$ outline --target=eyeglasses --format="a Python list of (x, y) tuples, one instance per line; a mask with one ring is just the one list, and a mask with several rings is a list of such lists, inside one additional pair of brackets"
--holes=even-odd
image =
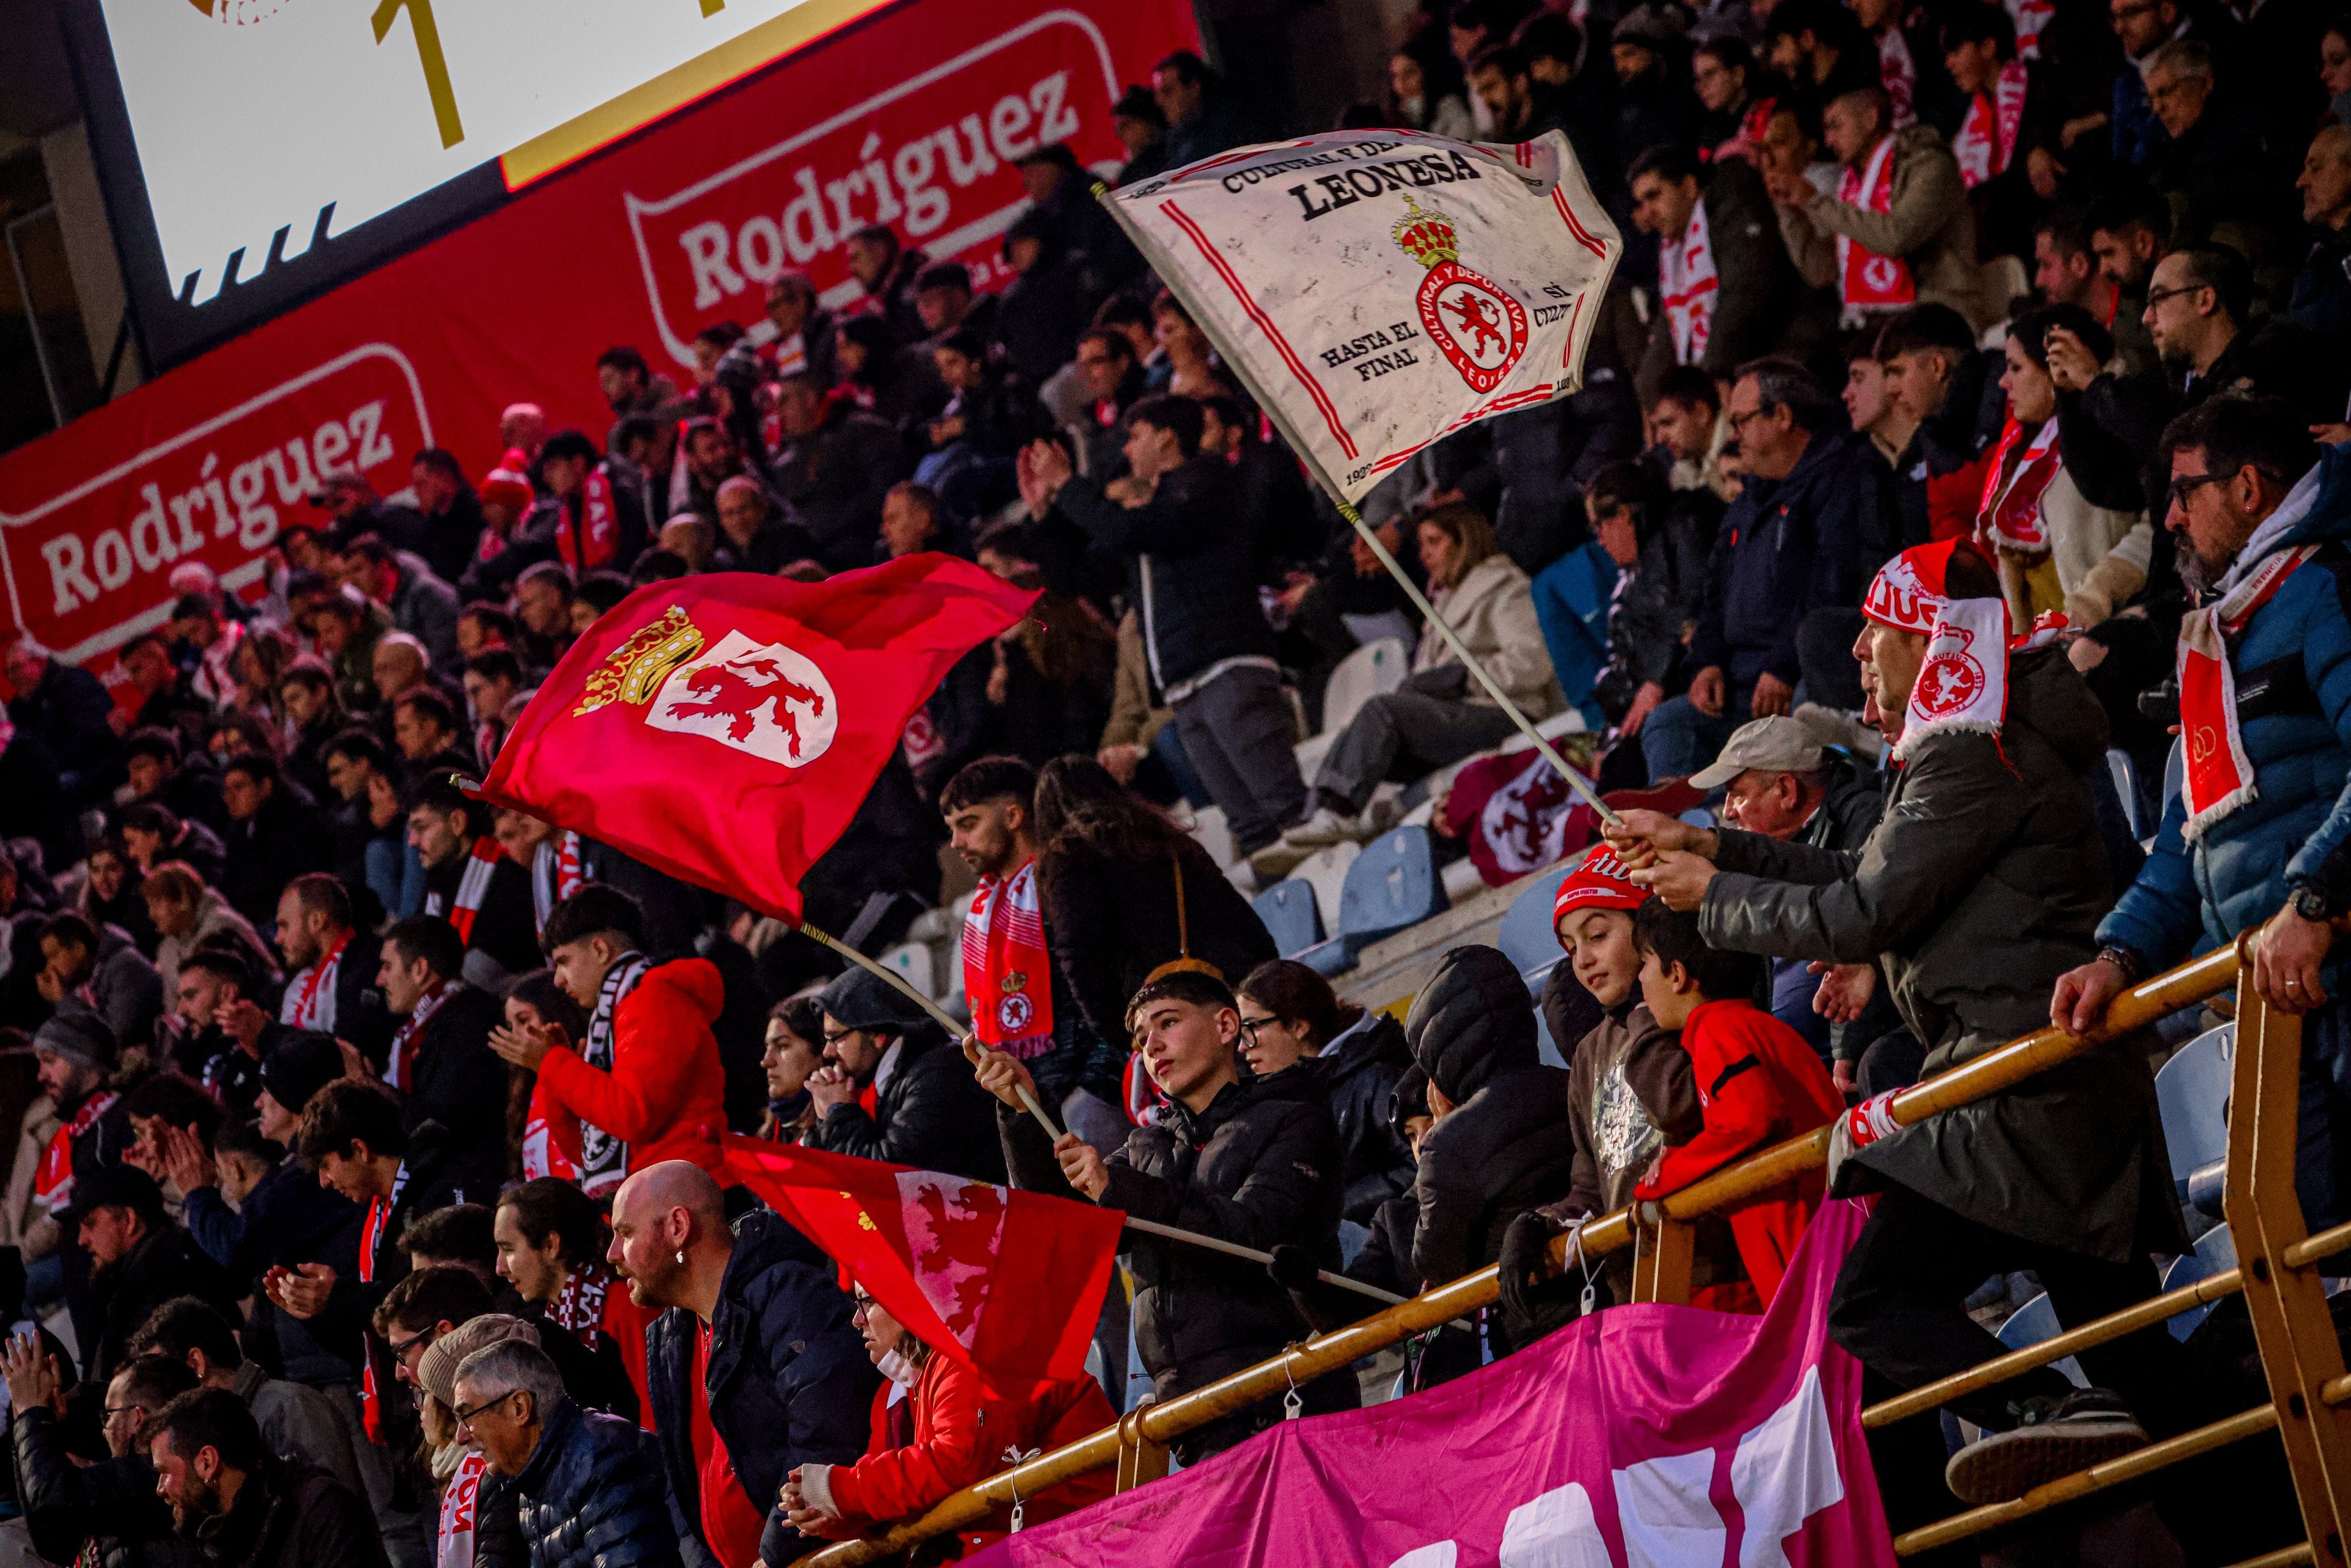
[(1725, 417), (1734, 435), (1740, 434), (1746, 423), (1771, 411), (1760, 407), (1744, 413), (1734, 411), (1726, 411)]
[(2210, 286), (2206, 285), (2191, 285), (2169, 288), (2151, 289), (2145, 299), (2146, 308), (2151, 308), (2173, 298), (2194, 294)]
[(438, 1329), (428, 1329), (401, 1341), (385, 1340), (386, 1345), (396, 1360), (405, 1363), (411, 1352), (430, 1345), (437, 1336)]
[(1269, 1027), (1279, 1027), (1282, 1021), (1278, 1018), (1269, 1016), (1258, 1018), (1242, 1018), (1239, 1021), (1239, 1031), (1251, 1047), (1258, 1043), (1259, 1030)]
[(2179, 476), (2172, 478), (2167, 487), (2171, 506), (2184, 507), (2189, 504), (2189, 497), (2199, 489), (2234, 476), (2228, 474), (2211, 474), (2200, 476)]
[(517, 1387), (485, 1400), (471, 1407), (458, 1407), (452, 1413), (459, 1423), (471, 1422), (517, 1394), (527, 1392)]
[(863, 1323), (874, 1303), (874, 1298), (860, 1291), (852, 1296), (852, 1323)]
[(823, 1032), (820, 1037), (820, 1042), (823, 1047), (830, 1048), (859, 1032), (855, 1030), (843, 1030), (837, 1032)]

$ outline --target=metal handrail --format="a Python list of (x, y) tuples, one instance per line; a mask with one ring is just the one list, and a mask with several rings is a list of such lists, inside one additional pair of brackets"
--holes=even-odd
[[(1174, 1399), (1128, 1412), (1120, 1423), (963, 1489), (918, 1517), (855, 1541), (837, 1543), (805, 1560), (810, 1568), (859, 1568), (925, 1540), (977, 1522), (999, 1508), (1120, 1461), (1122, 1448), (1159, 1445), (1489, 1304), (1499, 1294), (1497, 1268), (1491, 1265), (1343, 1328), (1313, 1337), (1276, 1356)], [(2113, 1000), (2101, 1027), (2080, 1038), (2048, 1027), (2001, 1046), (1896, 1095), (1889, 1108), (1899, 1126), (1988, 1096), (2212, 996), (2238, 979), (2246, 936), (2128, 988)], [(1707, 1216), (1782, 1186), (1825, 1163), (1830, 1132), (1823, 1128), (1761, 1151), (1665, 1197), (1597, 1218), (1582, 1228), (1581, 1249), (1587, 1259), (1631, 1248), (1639, 1230)], [(1564, 1266), (1571, 1239), (1563, 1235), (1551, 1243), (1553, 1267)], [(2215, 1426), (2231, 1429), (2218, 1443), (2241, 1435), (2234, 1427), (2262, 1414), (2252, 1412)], [(2351, 1247), (2351, 1227), (2344, 1227), (2341, 1246)]]

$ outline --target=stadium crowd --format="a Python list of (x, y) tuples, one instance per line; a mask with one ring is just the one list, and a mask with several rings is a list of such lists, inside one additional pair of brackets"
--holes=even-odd
[[(1164, 1400), (1360, 1313), (1316, 1270), (1406, 1292), (1500, 1261), (1502, 1303), (1384, 1364), (1299, 1390), (1318, 1412), (1437, 1383), (1629, 1294), (1626, 1267), (1552, 1278), (1541, 1249), (1561, 1229), (1831, 1124), (1831, 1169), (1700, 1229), (1697, 1302), (1761, 1311), (1823, 1194), (1877, 1196), (1834, 1297), (1832, 1331), (1884, 1395), (1980, 1363), (2024, 1274), (2074, 1323), (2153, 1293), (2157, 1260), (2188, 1250), (2149, 1076), (2170, 1038), (2127, 1036), (1991, 1100), (1898, 1129), (1886, 1096), (2053, 1019), (2083, 1032), (2126, 985), (2256, 926), (2255, 984), (2307, 1025), (2297, 1184), (2312, 1228), (2351, 1218), (2351, 1038), (2331, 934), (2351, 907), (2351, 26), (2296, 0), (1723, 0), (1717, 5), (1425, 2), (1349, 125), (1511, 141), (1562, 129), (1629, 241), (1574, 395), (1468, 427), (1421, 453), (1369, 498), (1365, 517), (1530, 719), (1562, 720), (1625, 824), (1565, 823), (1558, 964), (1538, 995), (1494, 947), (1447, 951), (1398, 1027), (1279, 952), (1245, 892), (1392, 821), (1398, 787), (1438, 775), (1436, 839), (1455, 858), (1490, 828), (1441, 771), (1495, 753), (1513, 728), (1302, 472), (1212, 344), (1087, 193), (1092, 174), (1060, 145), (1027, 157), (1000, 295), (877, 226), (851, 240), (852, 298), (779, 272), (760, 322), (708, 328), (683, 384), (627, 345), (547, 375), (596, 377), (610, 428), (551, 430), (536, 403), (507, 409), (487, 472), (427, 449), (400, 497), (332, 472), (245, 594), (183, 563), (161, 622), (121, 648), (122, 688), (18, 640), (0, 747), (0, 1125), (17, 1128), (0, 1206), (9, 1448), (0, 1511), (39, 1561), (118, 1564), (774, 1564), (923, 1510), (1003, 1461), (1109, 1423), (1136, 1364)], [(637, 586), (712, 570), (822, 578), (924, 549), (957, 554), (1044, 597), (950, 673), (804, 891), (809, 919), (876, 953), (945, 901), (958, 919), (975, 1039), (953, 1041), (902, 995), (775, 921), (465, 790), (573, 640)], [(1009, 1398), (918, 1339), (726, 1174), (726, 1131), (1092, 1200), (1272, 1253), (1270, 1267), (1138, 1237), (1101, 1313), (1102, 1379)], [(2080, 1355), (2089, 1390), (2044, 1369), (1950, 1405), (1872, 1436), (1889, 1519), (1904, 1529), (2266, 1399), (2227, 1305), (2183, 1344), (2158, 1326)], [(1173, 55), (1116, 105), (1131, 183), (1270, 131), (1197, 57)], [(2230, 1524), (2155, 1500), (2185, 1561), (2235, 1561), (2294, 1514), (2273, 1461), (2234, 1459)], [(1393, 637), (1410, 670), (1299, 765), (1341, 661)], [(1278, 1419), (1272, 1404), (1187, 1435), (1190, 1463)], [(1929, 658), (1930, 637), (1991, 607), (1972, 658)], [(1214, 806), (1241, 861), (1226, 867), (1183, 825)], [(2205, 738), (2186, 787), (2161, 783), (2180, 727)], [(1077, 1483), (1028, 1507), (1031, 1521), (1100, 1494)]]

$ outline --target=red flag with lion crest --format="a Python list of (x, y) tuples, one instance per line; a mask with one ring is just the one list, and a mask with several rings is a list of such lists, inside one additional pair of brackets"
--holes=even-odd
[(732, 1135), (726, 1138), (728, 1174), (791, 1221), (917, 1338), (1010, 1393), (1035, 1382), (1068, 1382), (1082, 1376), (1124, 1215), (1118, 1211), (936, 1172)]
[(963, 653), (1020, 622), (1035, 597), (967, 562), (926, 552), (811, 583), (747, 573), (717, 573), (650, 584), (623, 600), (574, 643), (517, 722), (481, 790), (485, 798), (586, 834), (659, 869), (787, 919), (799, 919), (800, 876), (843, 832), (916, 712)]

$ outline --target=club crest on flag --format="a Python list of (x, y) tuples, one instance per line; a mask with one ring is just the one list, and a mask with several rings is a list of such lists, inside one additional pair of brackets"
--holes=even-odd
[(1407, 214), (1391, 230), (1397, 245), (1410, 258), (1429, 269), (1416, 294), (1417, 309), (1424, 330), (1473, 390), (1482, 394), (1499, 385), (1523, 352), (1528, 338), (1527, 316), (1519, 301), (1491, 280), (1460, 264), (1458, 230), (1442, 214), (1424, 209), (1407, 193)]
[(1967, 650), (1974, 636), (1971, 631), (1945, 622), (1937, 642), (1956, 641), (1957, 646), (1946, 646), (1926, 661), (1917, 678), (1919, 707), (1929, 718), (1949, 716), (1964, 709), (1984, 691), (1987, 678), (1981, 664)]
[(839, 719), (832, 688), (817, 664), (780, 643), (757, 643), (738, 631), (730, 631), (713, 646), (669, 670), (650, 700), (644, 721), (653, 728), (700, 735), (789, 768), (802, 768), (821, 757), (831, 746)]
[(910, 1170), (897, 1173), (905, 1232), (912, 1253), (916, 1282), (946, 1327), (967, 1349), (971, 1348), (988, 1296), (992, 1266), (998, 1252), (1008, 1206), (1007, 1190), (986, 1183), (956, 1181), (934, 1171)]

